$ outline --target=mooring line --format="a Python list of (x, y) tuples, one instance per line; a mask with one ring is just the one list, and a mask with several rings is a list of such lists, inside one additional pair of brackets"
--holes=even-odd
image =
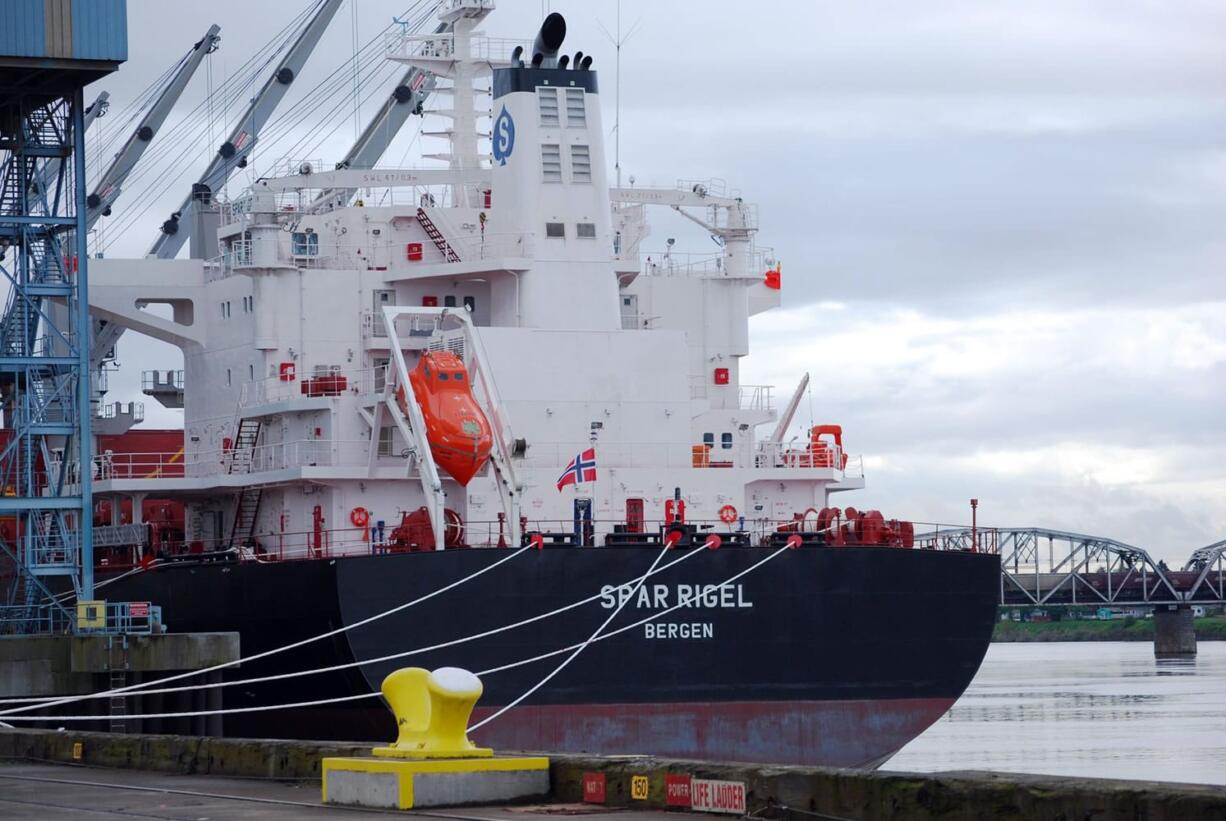
[(465, 577), (418, 598), (401, 604), (380, 613), (307, 639), (302, 640), (250, 656), (195, 670), (186, 671), (150, 681), (113, 689), (98, 693), (67, 697), (53, 701), (2, 710), (0, 716), (8, 716), (37, 709), (43, 709), (81, 701), (144, 690), (152, 686), (208, 673), (255, 661), (347, 632), (366, 625), (421, 603), (464, 584), (531, 550), (532, 546), (523, 546), (503, 558)]
[[(482, 632), (436, 644), (368, 659), (306, 670), (274, 674), (252, 678), (164, 688), (144, 689), (131, 695), (139, 696), (183, 692), (269, 682), (316, 674), (332, 672), (379, 663), (455, 646), (534, 623), (585, 605), (602, 598), (604, 594), (600, 592), (547, 612)], [(652, 575), (663, 572), (702, 552), (703, 548), (697, 548), (662, 567), (650, 570), (645, 574), (617, 586), (621, 588), (641, 582)], [(50, 703), (63, 696), (52, 697), (0, 700), (0, 703), (19, 703), (29, 705), (28, 710), (55, 705)], [(111, 691), (92, 694), (83, 694), (79, 700), (91, 700), (111, 696)]]

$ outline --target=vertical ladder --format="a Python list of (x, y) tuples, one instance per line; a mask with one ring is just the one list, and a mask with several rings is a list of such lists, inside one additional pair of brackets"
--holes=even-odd
[[(235, 516), (229, 540), (229, 547), (242, 546), (253, 538), (260, 504), (262, 497), (262, 486), (245, 486), (239, 492), (236, 504)], [(258, 419), (243, 418), (239, 423), (228, 468), (229, 474), (247, 474), (251, 472), (254, 458), (254, 451), (263, 423)]]
[[(108, 636), (108, 690), (114, 690), (127, 686), (128, 656), (128, 640), (126, 634), (117, 636)], [(115, 733), (126, 733), (127, 727), (126, 718), (126, 694), (109, 696), (109, 731)], [(119, 657), (117, 660), (115, 651), (118, 643)]]
[(458, 255), (442, 234), (424, 209), (419, 207), (417, 211), (417, 220), (433, 243), (444, 256), (447, 262), (454, 263), (461, 261)]

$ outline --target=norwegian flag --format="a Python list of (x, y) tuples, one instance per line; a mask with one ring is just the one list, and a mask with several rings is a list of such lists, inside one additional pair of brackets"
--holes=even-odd
[(569, 464), (557, 481), (557, 488), (559, 492), (568, 484), (577, 484), (583, 482), (595, 482), (597, 477), (596, 470), (597, 461), (594, 448), (589, 448), (576, 456)]

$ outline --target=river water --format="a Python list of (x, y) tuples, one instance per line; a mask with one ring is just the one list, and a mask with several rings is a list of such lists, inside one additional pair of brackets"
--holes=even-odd
[(892, 758), (883, 769), (920, 772), (973, 769), (1061, 775), (1174, 781), (1226, 785), (1226, 641), (1203, 641), (1195, 661), (1156, 661), (1151, 642), (993, 643), (975, 679), (950, 712)]

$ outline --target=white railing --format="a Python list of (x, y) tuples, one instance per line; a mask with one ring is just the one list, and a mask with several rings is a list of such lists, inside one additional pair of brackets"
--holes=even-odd
[(140, 402), (133, 402), (125, 403), (115, 402), (100, 405), (95, 415), (96, 419), (113, 419), (130, 415), (135, 422), (142, 422), (144, 418), (144, 404)]
[(522, 462), (523, 466), (531, 468), (556, 468), (560, 471), (581, 452), (590, 447), (595, 447), (598, 468), (684, 468), (693, 466), (692, 443), (598, 443), (594, 445), (578, 443), (547, 443), (531, 442)]
[[(277, 251), (276, 263), (306, 269), (390, 269), (410, 271), (416, 266), (430, 267), (453, 264), (436, 258), (441, 251), (429, 238), (421, 237), (423, 260), (408, 260), (408, 241), (339, 245), (323, 242), (311, 247), (311, 253), (294, 253), (291, 237), (284, 237)], [(488, 233), (484, 235), (466, 235), (444, 240), (444, 248), (453, 250), (461, 263), (508, 257), (533, 257), (535, 250), (535, 236), (531, 233)], [(237, 240), (228, 244), (226, 252), (208, 261), (216, 267), (207, 274), (210, 280), (230, 276), (237, 270), (254, 266), (252, 240)]]
[(286, 379), (277, 375), (245, 384), (241, 387), (239, 405), (244, 408), (267, 403), (302, 398), (333, 397), (343, 395), (363, 395), (382, 391), (387, 367), (356, 369), (330, 369), (325, 373), (315, 374), (310, 372), (295, 375), (295, 379)]
[[(712, 253), (681, 252), (666, 250), (645, 253), (642, 265), (642, 274), (652, 276), (701, 277), (717, 278), (729, 276), (724, 254), (720, 252)], [(757, 277), (764, 275), (774, 254), (768, 249), (755, 249), (749, 253), (748, 270), (744, 276)]]
[(773, 392), (773, 386), (767, 385), (740, 385), (739, 389), (738, 398), (739, 407), (744, 410), (758, 410), (769, 411), (774, 409)]
[[(384, 35), (384, 51), (389, 58), (404, 58), (417, 57), (433, 59), (450, 59), (455, 57), (455, 36), (449, 33), (414, 34), (392, 31)], [(483, 62), (505, 63), (509, 60), (516, 46), (523, 47), (525, 61), (531, 60), (531, 41), (507, 38), (478, 37), (470, 37), (470, 58)]]
[(264, 444), (240, 451), (221, 450), (131, 453), (107, 452), (93, 459), (93, 475), (96, 480), (180, 478), (205, 478), (228, 474), (237, 454), (246, 462), (250, 458), (250, 473), (312, 467), (366, 467), (369, 462), (370, 439), (344, 440), (304, 439), (284, 442)]
[(802, 445), (764, 441), (756, 444), (755, 451), (755, 467), (762, 469), (809, 469), (832, 470), (840, 472), (847, 478), (864, 478), (862, 455), (852, 456), (845, 453), (841, 447), (833, 445), (823, 448), (814, 450)]
[(147, 392), (171, 390), (184, 390), (184, 370), (168, 370), (164, 371), (154, 370), (142, 371), (142, 391)]

